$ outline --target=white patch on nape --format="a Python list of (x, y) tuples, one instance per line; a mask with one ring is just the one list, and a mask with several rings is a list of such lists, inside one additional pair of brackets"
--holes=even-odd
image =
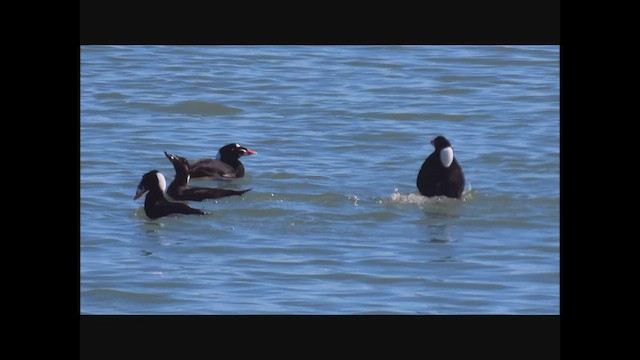
[(187, 177), (186, 181), (188, 184), (191, 178), (190, 174), (189, 176), (188, 174)]
[(166, 191), (166, 186), (167, 188), (165, 176), (159, 172), (156, 173), (158, 180), (158, 184), (160, 188), (163, 192)]
[(454, 157), (454, 153), (452, 148), (450, 147), (446, 147), (441, 150), (440, 155), (440, 159), (443, 166), (447, 168), (452, 164)]

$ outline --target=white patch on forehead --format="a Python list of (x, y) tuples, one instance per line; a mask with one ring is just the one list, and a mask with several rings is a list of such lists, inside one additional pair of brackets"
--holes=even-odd
[(236, 143), (236, 145), (235, 143), (236, 148), (241, 147), (240, 145)]
[(164, 176), (164, 175), (159, 172), (157, 172), (156, 175), (158, 179), (158, 184), (160, 188), (163, 192), (166, 190), (166, 180)]
[(440, 155), (440, 159), (443, 166), (447, 168), (450, 166), (453, 161), (454, 157), (454, 153), (452, 148), (450, 147), (446, 147), (441, 150)]

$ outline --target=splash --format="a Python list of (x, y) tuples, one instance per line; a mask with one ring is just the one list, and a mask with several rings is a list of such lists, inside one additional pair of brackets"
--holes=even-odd
[(461, 201), (464, 202), (472, 200), (476, 191), (471, 188), (469, 183), (467, 184), (460, 200), (456, 199), (448, 198), (444, 196), (428, 197), (422, 195), (418, 193), (414, 193), (404, 194), (400, 193), (398, 188), (395, 188), (393, 193), (391, 194), (390, 201), (391, 203), (414, 204), (422, 205), (431, 204), (443, 204)]
[(391, 203), (403, 203), (420, 204), (424, 204), (434, 202), (438, 200), (437, 198), (429, 198), (416, 193), (405, 194), (401, 194), (396, 188), (391, 196)]

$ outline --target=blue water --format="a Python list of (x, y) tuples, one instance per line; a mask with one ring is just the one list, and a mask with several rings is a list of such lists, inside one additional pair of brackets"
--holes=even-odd
[[(81, 137), (80, 296), (81, 312), (88, 314), (559, 314), (559, 46), (82, 46), (81, 51)], [(259, 153), (242, 159), (248, 174), (234, 181), (192, 181), (192, 185), (253, 190), (240, 197), (189, 203), (212, 214), (203, 216), (171, 216), (151, 221), (144, 214), (143, 199), (132, 201), (142, 174), (156, 168), (170, 181), (175, 173), (163, 150), (192, 159), (215, 157), (218, 148), (228, 143), (240, 143)], [(462, 200), (421, 197), (415, 185), (418, 169), (434, 148), (428, 142), (439, 134), (449, 138), (468, 181)]]

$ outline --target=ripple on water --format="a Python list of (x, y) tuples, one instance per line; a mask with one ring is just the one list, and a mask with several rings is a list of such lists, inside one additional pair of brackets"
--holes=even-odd
[(217, 116), (237, 114), (243, 111), (242, 109), (217, 103), (204, 101), (190, 100), (176, 103), (169, 105), (147, 102), (134, 101), (126, 103), (128, 107), (157, 112), (181, 114), (200, 116)]
[[(82, 313), (113, 314), (388, 314), (557, 314), (559, 310), (559, 47), (429, 46), (83, 46), (81, 50), (80, 188), (81, 306)], [(143, 200), (132, 200), (141, 175), (156, 168), (171, 180), (175, 173), (163, 150), (191, 158), (213, 158), (221, 145), (234, 142), (246, 145), (260, 153), (243, 160), (247, 176), (231, 181), (193, 181), (194, 186), (253, 189), (242, 197), (188, 203), (211, 213), (206, 216), (175, 215), (151, 221), (144, 213)], [(462, 199), (420, 196), (414, 183), (421, 164), (434, 149), (427, 142), (439, 133), (451, 139), (468, 181)]]

